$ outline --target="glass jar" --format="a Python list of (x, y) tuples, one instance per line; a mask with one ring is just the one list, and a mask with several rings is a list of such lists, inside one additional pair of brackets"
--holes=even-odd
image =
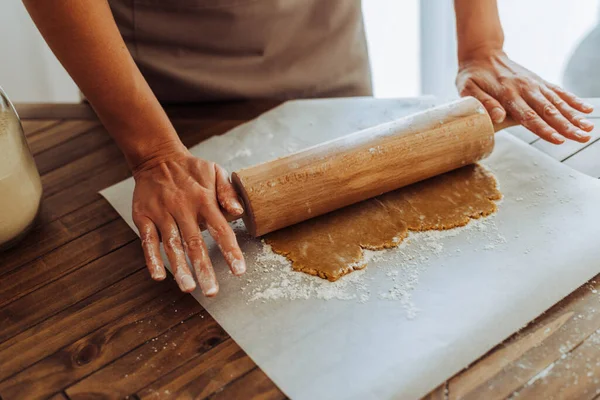
[(42, 196), (42, 188), (41, 179), (32, 155), (27, 144), (19, 118), (12, 104), (0, 86), (0, 251), (14, 245), (31, 229), (39, 212)]

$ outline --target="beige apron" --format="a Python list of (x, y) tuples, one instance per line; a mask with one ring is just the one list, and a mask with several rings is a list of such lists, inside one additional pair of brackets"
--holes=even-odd
[(108, 0), (120, 30), (134, 59), (160, 101), (169, 103), (254, 98), (294, 98), (372, 95), (370, 71), (360, 0)]

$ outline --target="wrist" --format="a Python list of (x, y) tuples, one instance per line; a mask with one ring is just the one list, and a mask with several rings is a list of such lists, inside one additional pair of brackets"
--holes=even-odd
[(180, 160), (190, 156), (189, 151), (178, 138), (177, 140), (174, 140), (165, 142), (152, 146), (152, 148), (141, 149), (124, 152), (133, 174), (136, 174), (153, 168), (168, 161)]
[(494, 43), (485, 43), (487, 44), (460, 49), (458, 53), (458, 62), (459, 66), (466, 63), (477, 60), (487, 60), (502, 57), (506, 57), (506, 54), (503, 49), (502, 44)]

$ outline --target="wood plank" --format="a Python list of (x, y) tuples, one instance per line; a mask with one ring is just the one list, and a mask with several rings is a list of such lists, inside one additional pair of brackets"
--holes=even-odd
[[(228, 338), (226, 332), (211, 318), (206, 318), (202, 314), (194, 316), (170, 330), (119, 359), (65, 390), (70, 399), (81, 399), (93, 397), (112, 398), (121, 398), (134, 393), (171, 371), (192, 358), (204, 353)], [(107, 386), (106, 382), (112, 383)]]
[(227, 339), (202, 355), (193, 359), (167, 374), (138, 392), (138, 396), (142, 399), (168, 398), (177, 399), (183, 398), (190, 399), (200, 399), (205, 398), (231, 382), (246, 374), (257, 366), (232, 339)]
[(231, 384), (209, 397), (211, 400), (246, 399), (277, 400), (286, 399), (285, 395), (266, 375), (262, 370), (256, 368)]
[[(167, 292), (180, 293), (176, 285), (172, 281), (162, 282), (154, 282), (145, 270), (141, 270), (124, 279), (45, 320), (36, 326), (0, 343), (0, 375), (3, 380), (28, 367), (109, 323), (125, 317), (153, 299), (160, 297), (170, 298)], [(2, 384), (0, 384), (0, 396), (3, 396)]]
[(586, 143), (581, 143), (569, 140), (560, 145), (556, 145), (543, 140), (537, 140), (532, 146), (538, 149), (556, 159), (560, 161), (564, 160), (579, 151), (593, 144), (600, 136), (600, 119), (595, 119), (591, 121), (596, 125), (591, 133), (592, 139)]
[(447, 400), (448, 398), (448, 383), (444, 382), (432, 391), (421, 400)]
[[(176, 105), (164, 105), (169, 116), (175, 118), (189, 118), (193, 119), (204, 118), (211, 118), (228, 119), (233, 118), (249, 120), (282, 103), (280, 100), (253, 100), (249, 101), (220, 102)], [(98, 118), (95, 113), (88, 103), (15, 103), (15, 107), (21, 119), (29, 120), (38, 119), (90, 119), (94, 120)]]
[(69, 242), (107, 223), (119, 218), (118, 214), (104, 199), (100, 198), (96, 201), (52, 222), (39, 221), (36, 227), (16, 247), (0, 255), (0, 282), (2, 282), (2, 276), (27, 263), (32, 261)]
[[(41, 257), (43, 263), (38, 265), (34, 263), (25, 265), (13, 271), (8, 272), (1, 277), (0, 290), (0, 306), (7, 304), (49, 283), (114, 250), (127, 244), (137, 238), (135, 234), (124, 221), (119, 219), (111, 222), (64, 245)], [(0, 334), (0, 341), (5, 340), (4, 336)]]
[(117, 164), (126, 166), (125, 160), (119, 148), (113, 143), (109, 143), (96, 149), (90, 153), (76, 160), (51, 171), (42, 176), (42, 181), (45, 197), (49, 197), (62, 191), (67, 190), (85, 179), (89, 179), (102, 170), (102, 166), (104, 170), (107, 166)]
[(565, 160), (563, 163), (583, 173), (596, 178), (600, 178), (600, 141), (596, 141), (596, 142), (570, 157)]
[(75, 271), (5, 305), (0, 310), (0, 336), (5, 340), (29, 328), (53, 315), (117, 282), (135, 272), (145, 268), (140, 242), (136, 240), (80, 268)]
[(600, 394), (600, 331), (592, 335), (582, 344), (571, 352), (565, 354), (559, 359), (547, 367), (529, 381), (524, 387), (513, 394), (514, 397), (529, 399), (549, 399), (553, 398), (568, 399), (592, 399)]
[(76, 160), (92, 152), (98, 148), (111, 142), (111, 138), (106, 132), (103, 127), (96, 127), (77, 136), (39, 153), (35, 155), (35, 160), (41, 175), (42, 175)]
[(48, 398), (48, 400), (69, 400), (67, 396), (64, 393), (60, 392), (59, 392)]
[(72, 343), (34, 364), (0, 384), (0, 392), (7, 396), (17, 395), (23, 398), (43, 398), (56, 391), (72, 384), (107, 365), (145, 343), (152, 343), (152, 339), (166, 332), (187, 318), (199, 313), (202, 309), (192, 296), (179, 292), (174, 284), (173, 289), (128, 313), (121, 318), (114, 320), (86, 336)]
[(31, 152), (36, 155), (85, 133), (92, 129), (97, 128), (100, 126), (99, 122), (82, 120), (70, 120), (68, 121), (63, 121), (56, 125), (28, 137), (28, 142)]
[(26, 236), (14, 247), (0, 254), (0, 285), (4, 284), (4, 276), (10, 273), (19, 267), (34, 260), (59, 246), (62, 243), (66, 243), (72, 239), (68, 229), (58, 220), (51, 223), (42, 224), (38, 223), (30, 233)]
[(30, 136), (40, 131), (44, 130), (60, 123), (62, 121), (58, 119), (51, 119), (49, 120), (21, 120), (21, 124), (25, 133), (26, 137)]
[(21, 119), (29, 120), (40, 119), (85, 119), (96, 120), (97, 118), (95, 113), (88, 103), (81, 102), (83, 103), (15, 103), (14, 105)]
[(51, 221), (59, 218), (93, 202), (103, 199), (98, 192), (107, 187), (131, 176), (130, 170), (125, 163), (120, 163), (118, 157), (115, 162), (90, 170), (88, 175), (76, 184), (44, 199), (43, 204), (42, 215), (43, 219)]
[(106, 224), (107, 223), (120, 218), (119, 214), (114, 209), (104, 198), (101, 198), (79, 209), (60, 218), (61, 223), (66, 227), (71, 234), (73, 238), (76, 238)]
[(503, 399), (521, 387), (550, 364), (578, 346), (600, 328), (600, 315), (597, 311), (597, 305), (600, 300), (600, 275), (593, 280), (579, 288), (525, 328), (491, 351), (467, 369), (453, 377), (449, 382), (449, 399)]

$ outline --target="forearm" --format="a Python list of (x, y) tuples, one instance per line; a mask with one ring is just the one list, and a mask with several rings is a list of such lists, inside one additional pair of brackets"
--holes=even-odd
[(83, 92), (105, 126), (125, 155), (131, 167), (135, 168), (143, 163), (150, 162), (157, 157), (159, 153), (167, 153), (180, 150), (183, 146), (164, 111), (132, 59), (120, 34), (106, 0), (24, 0), (25, 5), (38, 28), (57, 57)]
[(504, 34), (500, 22), (496, 0), (454, 0), (456, 19), (458, 50), (458, 57), (459, 61), (471, 58), (478, 53), (485, 54), (491, 52), (502, 50), (504, 42)]

